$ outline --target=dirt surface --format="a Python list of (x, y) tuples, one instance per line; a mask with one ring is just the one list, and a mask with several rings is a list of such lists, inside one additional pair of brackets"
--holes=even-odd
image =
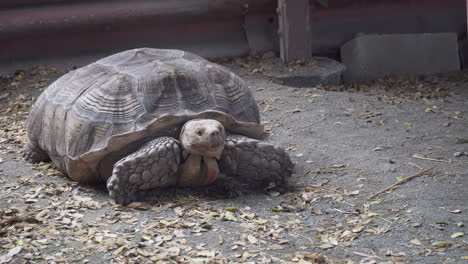
[[(20, 155), (25, 140), (23, 122), (33, 102), (46, 86), (66, 71), (52, 67), (35, 68), (0, 77), (0, 263), (275, 263), (326, 263), (387, 263), (468, 263), (468, 257), (468, 108), (468, 72), (414, 79), (400, 77), (352, 86), (315, 87), (305, 89), (289, 88), (267, 75), (268, 64), (260, 55), (246, 58), (236, 58), (220, 61), (246, 80), (258, 100), (264, 124), (271, 134), (268, 141), (287, 148), (296, 165), (295, 173), (290, 180), (291, 190), (283, 194), (272, 192), (249, 192), (236, 199), (227, 199), (201, 190), (179, 189), (155, 199), (131, 204), (129, 209), (116, 206), (110, 201), (103, 186), (85, 186), (70, 181), (48, 163), (32, 164), (25, 162)], [(430, 170), (370, 199), (372, 195), (400, 180), (425, 169)], [(284, 71), (297, 66), (286, 64)]]

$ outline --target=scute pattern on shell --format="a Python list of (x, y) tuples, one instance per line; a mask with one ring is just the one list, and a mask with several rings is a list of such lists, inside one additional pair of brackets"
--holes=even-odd
[(157, 136), (177, 136), (178, 128), (187, 120), (206, 116), (218, 119), (234, 131), (246, 133), (253, 137), (258, 137), (263, 129), (259, 124), (259, 114), (257, 105), (250, 91), (244, 82), (237, 76), (221, 66), (210, 62), (196, 55), (184, 51), (142, 48), (118, 53), (66, 74), (49, 86), (37, 100), (26, 123), (29, 145), (34, 149), (45, 150), (57, 166), (75, 180), (85, 182), (107, 179), (110, 175), (113, 164), (119, 159), (127, 155), (145, 142)]

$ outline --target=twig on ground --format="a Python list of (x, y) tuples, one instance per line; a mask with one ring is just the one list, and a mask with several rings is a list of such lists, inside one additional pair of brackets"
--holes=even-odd
[(355, 251), (355, 252), (352, 253), (359, 256), (370, 258), (368, 259), (372, 259), (376, 258), (380, 260), (384, 260), (383, 259), (377, 256), (374, 251), (370, 250), (371, 251), (373, 255), (368, 254), (360, 252)]
[(388, 223), (392, 224), (394, 223), (389, 220), (381, 216), (378, 216), (376, 217), (382, 220), (387, 222)]
[(431, 170), (437, 167), (438, 166), (434, 166), (427, 169), (421, 170), (418, 172), (412, 175), (402, 179), (380, 191), (368, 197), (368, 199), (371, 199), (379, 195), (380, 194), (392, 189), (397, 186), (405, 182), (422, 175)]
[(366, 170), (366, 168), (324, 168), (326, 169), (321, 169), (309, 171), (308, 170), (307, 174), (327, 174), (335, 172), (344, 171), (355, 171)]
[(418, 165), (411, 162), (408, 162), (408, 164), (416, 167), (421, 170), (424, 169), (422, 167)]
[(306, 236), (303, 235), (299, 236), (306, 239), (314, 245), (318, 244), (317, 243), (316, 241)]
[(343, 214), (347, 214), (358, 215), (360, 214), (357, 212), (343, 211), (339, 209), (335, 208), (330, 209), (333, 210)]
[(430, 158), (425, 157), (417, 154), (413, 154), (411, 157), (418, 159), (428, 160), (430, 161), (443, 162), (447, 162), (448, 164), (452, 164), (453, 162), (453, 161), (449, 159), (449, 160), (436, 159)]

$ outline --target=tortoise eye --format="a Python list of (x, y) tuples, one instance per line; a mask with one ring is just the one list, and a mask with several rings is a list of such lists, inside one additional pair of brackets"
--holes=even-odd
[(201, 130), (197, 130), (196, 133), (197, 135), (202, 136), (203, 135), (203, 131)]

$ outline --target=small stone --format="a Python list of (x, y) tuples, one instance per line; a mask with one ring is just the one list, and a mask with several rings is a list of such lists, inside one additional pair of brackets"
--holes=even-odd
[(392, 148), (388, 146), (379, 146), (375, 148), (374, 147), (373, 151), (379, 151), (384, 150)]
[(334, 164), (329, 167), (330, 168), (344, 168), (347, 166), (344, 164)]
[(454, 154), (453, 152), (453, 156), (458, 157), (467, 156), (467, 153), (463, 152), (455, 152)]
[(391, 159), (390, 159), (387, 161), (391, 164), (395, 164), (397, 162), (395, 160)]
[(444, 124), (443, 122), (443, 127), (448, 127), (452, 124), (449, 122), (445, 122)]
[(423, 224), (417, 222), (415, 223), (413, 223), (412, 226), (415, 227), (419, 227)]

